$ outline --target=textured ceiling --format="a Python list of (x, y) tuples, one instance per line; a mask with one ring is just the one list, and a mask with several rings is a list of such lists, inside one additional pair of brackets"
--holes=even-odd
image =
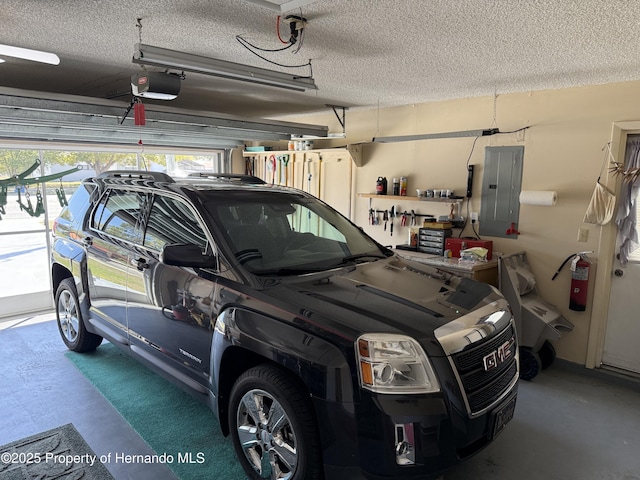
[[(597, 84), (640, 79), (640, 10), (636, 2), (624, 0), (317, 0), (302, 8), (302, 13), (309, 21), (302, 46), (296, 55), (291, 50), (267, 55), (272, 60), (285, 64), (302, 64), (311, 59), (318, 91), (299, 93), (187, 73), (179, 98), (165, 105), (187, 109), (207, 110), (244, 116), (270, 117), (326, 110), (326, 104), (354, 107), (382, 107), (468, 97)], [(62, 58), (58, 67), (7, 58), (0, 65), (0, 86), (123, 100), (130, 100), (129, 78), (141, 68), (131, 62), (135, 43), (139, 41), (135, 18), (141, 17), (143, 43), (266, 68), (275, 68), (246, 50), (235, 38), (238, 34), (262, 48), (277, 48), (282, 46), (276, 35), (276, 11), (243, 0), (3, 0), (0, 12), (0, 43), (55, 52)], [(300, 14), (300, 8), (283, 14)], [(292, 71), (307, 74), (306, 69)]]

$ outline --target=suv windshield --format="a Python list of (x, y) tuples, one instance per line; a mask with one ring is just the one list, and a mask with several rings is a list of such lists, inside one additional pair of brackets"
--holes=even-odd
[(337, 212), (316, 199), (290, 193), (268, 192), (259, 193), (254, 192), (249, 196), (228, 191), (223, 199), (217, 198), (206, 203), (207, 208), (215, 219), (221, 231), (225, 233), (233, 255), (251, 272), (258, 275), (291, 275), (325, 270), (360, 261), (369, 261), (385, 257), (391, 254)]

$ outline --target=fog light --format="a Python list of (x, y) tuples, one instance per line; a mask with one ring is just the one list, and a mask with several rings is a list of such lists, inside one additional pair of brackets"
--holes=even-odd
[(395, 424), (395, 447), (396, 463), (399, 465), (415, 465), (415, 445), (414, 428), (413, 423), (407, 423), (405, 424)]

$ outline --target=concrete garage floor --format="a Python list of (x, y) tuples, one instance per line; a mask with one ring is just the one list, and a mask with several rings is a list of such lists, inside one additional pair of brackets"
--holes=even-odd
[[(601, 372), (591, 372), (559, 360), (531, 382), (521, 382), (515, 418), (495, 442), (475, 457), (445, 475), (444, 480), (541, 480), (640, 480), (640, 382)], [(71, 422), (98, 455), (122, 451), (133, 454), (151, 454), (149, 447), (71, 363), (64, 355), (66, 349), (59, 337), (53, 312), (28, 318), (0, 321), (0, 351), (2, 355), (0, 376), (0, 445)], [(171, 480), (176, 478), (168, 468), (162, 465), (112, 464), (106, 465), (116, 480)]]

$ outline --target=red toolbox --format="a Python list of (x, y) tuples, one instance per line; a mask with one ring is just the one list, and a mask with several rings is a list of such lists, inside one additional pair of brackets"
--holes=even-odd
[(448, 237), (445, 241), (445, 249), (451, 251), (452, 257), (460, 257), (460, 251), (469, 248), (476, 247), (480, 247), (484, 248), (488, 250), (487, 256), (487, 260), (491, 260), (492, 256), (493, 242), (491, 241), (472, 240), (454, 237)]

